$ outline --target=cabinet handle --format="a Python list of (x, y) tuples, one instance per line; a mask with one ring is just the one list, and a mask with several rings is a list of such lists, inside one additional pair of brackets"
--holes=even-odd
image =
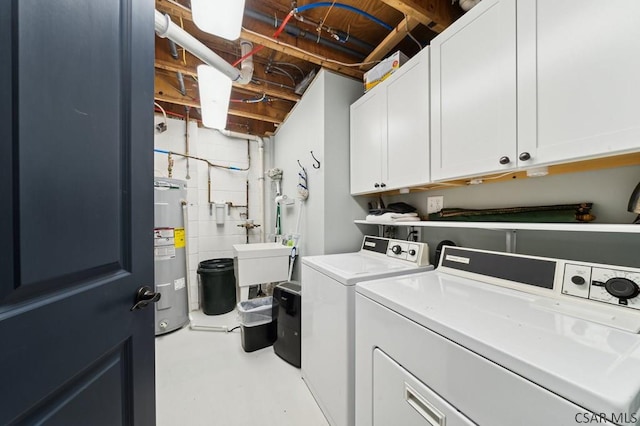
[(421, 395), (415, 391), (412, 387), (405, 383), (405, 400), (417, 413), (425, 419), (430, 426), (444, 426), (446, 423), (445, 415), (441, 412)]
[(531, 157), (530, 153), (526, 152), (522, 152), (519, 156), (519, 160), (523, 161), (527, 161), (532, 158)]
[(375, 183), (374, 186), (375, 188), (379, 188), (381, 186), (377, 183)]
[(380, 186), (381, 187), (383, 188), (387, 186), (386, 185), (385, 183), (381, 183)]
[(509, 164), (511, 162), (509, 158), (510, 157), (504, 156), (499, 159), (499, 163), (503, 165)]

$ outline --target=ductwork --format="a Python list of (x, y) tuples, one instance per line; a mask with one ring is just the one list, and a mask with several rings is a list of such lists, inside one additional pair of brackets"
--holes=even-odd
[[(163, 38), (167, 38), (181, 46), (208, 65), (213, 67), (227, 76), (233, 81), (242, 84), (246, 84), (251, 81), (253, 70), (253, 62), (251, 56), (242, 62), (240, 71), (234, 67), (194, 37), (172, 22), (169, 16), (155, 10), (155, 30), (157, 35)], [(252, 48), (251, 43), (242, 40), (241, 47), (243, 55), (249, 52)]]

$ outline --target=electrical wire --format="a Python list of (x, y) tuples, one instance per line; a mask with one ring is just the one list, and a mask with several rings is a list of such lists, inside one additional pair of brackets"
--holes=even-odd
[(292, 82), (294, 86), (295, 85), (297, 84), (293, 76), (288, 72), (279, 67), (271, 65), (271, 69), (277, 71), (273, 74), (278, 74), (289, 78)]
[[(186, 49), (184, 48), (182, 48), (182, 56), (183, 64), (186, 65), (187, 65), (186, 56)], [(183, 30), (184, 30), (184, 26), (183, 19), (184, 18), (180, 17), (180, 25)]]
[(286, 89), (295, 90), (295, 87), (286, 85), (281, 83), (271, 81), (263, 79), (257, 77), (253, 77), (252, 80), (261, 83), (263, 83), (276, 86), (277, 87)]
[(296, 69), (300, 72), (302, 78), (304, 78), (306, 74), (304, 72), (300, 67), (295, 64), (287, 62), (274, 62), (273, 64), (277, 65), (288, 66), (292, 67)]
[(420, 51), (421, 50), (423, 49), (423, 47), (419, 41), (411, 34), (409, 27), (409, 23), (408, 19), (406, 15), (404, 15), (404, 19), (406, 26), (407, 36), (418, 45)]
[[(284, 30), (286, 25), (294, 14), (318, 7), (333, 7), (340, 8), (351, 11), (365, 17), (370, 20), (380, 25), (389, 31), (394, 30), (391, 26), (362, 10), (352, 6), (334, 2), (319, 2), (306, 5), (295, 8), (289, 12), (278, 28), (274, 33), (271, 38), (260, 35), (265, 39), (275, 41)], [(233, 63), (231, 65), (235, 67), (244, 60), (253, 55), (264, 48), (264, 45), (259, 45)], [(359, 66), (377, 63), (380, 61), (376, 61), (354, 64), (347, 64), (325, 58), (324, 60), (344, 66)], [(276, 43), (281, 44), (284, 46), (289, 46), (289, 45), (278, 42)], [(306, 54), (310, 54), (301, 49), (298, 49)]]
[(262, 103), (272, 102), (280, 99), (268, 97), (264, 94), (259, 98), (247, 99), (230, 99), (230, 102), (239, 103), (245, 103), (249, 104)]
[(326, 13), (322, 20), (320, 22), (317, 29), (318, 33), (320, 33), (324, 24), (332, 9), (336, 2), (336, 0), (333, 0)]
[(167, 113), (161, 105), (154, 101), (154, 105), (155, 105), (157, 109), (159, 109), (162, 114), (163, 114), (165, 123), (166, 125), (167, 117)]
[(306, 55), (314, 58), (322, 62), (328, 62), (347, 67), (358, 67), (364, 65), (376, 64), (380, 62), (380, 60), (371, 61), (355, 63), (346, 63), (339, 61), (335, 60), (306, 51), (296, 46), (291, 45), (253, 31), (243, 27), (243, 31), (253, 36), (267, 40), (287, 48), (297, 51)]

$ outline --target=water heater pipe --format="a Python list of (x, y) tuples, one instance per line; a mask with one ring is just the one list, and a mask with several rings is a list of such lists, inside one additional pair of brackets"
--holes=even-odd
[(260, 216), (260, 224), (262, 225), (260, 228), (260, 241), (265, 243), (265, 209), (266, 207), (265, 203), (264, 188), (265, 175), (264, 149), (265, 143), (263, 138), (255, 135), (242, 134), (242, 133), (218, 129), (219, 133), (227, 137), (239, 139), (250, 140), (256, 141), (258, 145), (258, 169), (256, 173), (258, 177), (258, 189), (260, 202), (259, 202), (261, 211)]
[[(178, 44), (207, 64), (215, 68), (227, 76), (233, 81), (242, 84), (247, 84), (251, 81), (253, 70), (253, 63), (250, 57), (242, 61), (241, 70), (239, 70), (224, 60), (209, 48), (194, 37), (171, 21), (169, 16), (156, 10), (155, 13), (155, 30), (157, 35), (162, 38), (166, 38)], [(242, 40), (241, 46), (242, 52), (249, 52), (251, 49), (251, 43)]]

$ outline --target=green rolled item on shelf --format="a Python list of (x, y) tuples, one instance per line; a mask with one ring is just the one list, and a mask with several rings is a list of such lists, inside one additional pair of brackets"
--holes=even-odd
[(482, 210), (474, 209), (448, 208), (436, 213), (428, 214), (428, 220), (439, 221), (495, 222), (514, 222), (537, 223), (557, 223), (590, 222), (596, 218), (590, 212), (593, 203), (583, 203), (578, 204), (543, 206), (516, 207), (487, 209)]

